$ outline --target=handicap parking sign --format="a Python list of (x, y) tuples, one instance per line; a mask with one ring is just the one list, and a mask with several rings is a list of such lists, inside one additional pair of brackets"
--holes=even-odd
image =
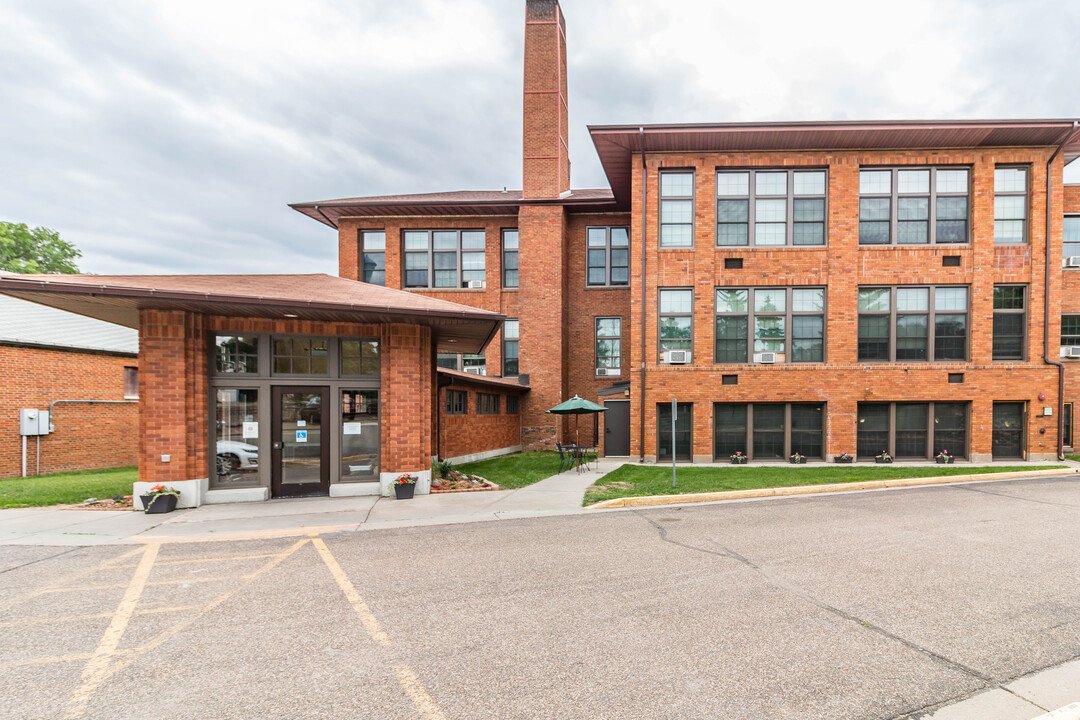
[(296, 442), (300, 442), (307, 443), (307, 430), (296, 430)]

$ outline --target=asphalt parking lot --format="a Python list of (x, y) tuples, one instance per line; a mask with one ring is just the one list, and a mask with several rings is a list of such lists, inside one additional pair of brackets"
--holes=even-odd
[(1080, 655), (1080, 486), (1074, 476), (529, 519), (264, 540), (73, 548), (0, 547), (0, 715), (15, 718), (664, 718), (902, 718)]

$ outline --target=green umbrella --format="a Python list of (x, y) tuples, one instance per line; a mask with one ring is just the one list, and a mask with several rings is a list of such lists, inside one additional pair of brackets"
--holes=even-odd
[[(606, 407), (576, 396), (546, 411), (546, 413), (554, 414), (569, 415), (593, 414), (607, 411)], [(578, 419), (575, 417), (575, 444), (578, 444)]]

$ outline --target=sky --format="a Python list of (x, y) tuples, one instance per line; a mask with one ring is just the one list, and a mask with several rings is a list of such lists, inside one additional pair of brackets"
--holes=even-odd
[[(287, 203), (369, 195), (521, 187), (522, 67), (525, 0), (99, 0), (0, 0), (0, 220), (53, 228), (83, 251), (80, 269), (97, 274), (336, 272), (336, 232), (290, 209)], [(1080, 1), (907, 0), (903, 3), (697, 0), (562, 0), (567, 23), (572, 182), (575, 188), (608, 187), (585, 127), (590, 124), (880, 119), (1079, 118)], [(1066, 181), (1080, 182), (1079, 161), (1066, 170)]]

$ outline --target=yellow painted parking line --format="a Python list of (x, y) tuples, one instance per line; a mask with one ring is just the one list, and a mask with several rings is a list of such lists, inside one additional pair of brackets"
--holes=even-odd
[(427, 720), (445, 720), (445, 716), (441, 712), (411, 669), (406, 665), (402, 664), (396, 668), (396, 674), (400, 684), (410, 697), (420, 714)]
[(50, 592), (64, 584), (81, 579), (101, 570), (113, 569), (116, 563), (144, 551), (144, 547), (138, 547), (101, 563), (97, 566), (85, 569), (65, 578), (58, 582), (45, 588), (40, 589), (10, 601), (0, 604), (0, 614), (14, 606), (41, 596)]
[(322, 538), (316, 538), (311, 541), (337, 583), (359, 617), (364, 627), (377, 645), (388, 646), (392, 644), (387, 635), (381, 628), (377, 620), (329, 550)]
[(73, 694), (69, 702), (66, 714), (67, 718), (78, 718), (84, 714), (89, 700), (98, 687), (110, 674), (110, 663), (144, 589), (160, 548), (159, 544), (151, 544), (146, 546), (139, 564), (115, 612), (110, 624), (82, 673), (82, 683)]
[[(12, 621), (0, 622), (0, 628), (31, 625), (50, 624), (86, 620), (108, 618), (112, 617), (113, 613), (99, 613), (95, 614), (76, 615), (53, 618), (37, 618)], [(194, 609), (198, 607), (197, 605), (186, 605), (151, 609), (137, 610), (134, 615), (144, 615), (177, 612)]]
[[(232, 556), (223, 556), (182, 560), (166, 561), (160, 561), (156, 563), (156, 567), (165, 566), (219, 562), (234, 561), (256, 559), (264, 559), (283, 555), (285, 553), (269, 553), (265, 554), (242, 555)], [(137, 567), (136, 563), (112, 567), (123, 568)]]
[[(80, 653), (76, 654), (28, 659), (4, 663), (0, 663), (0, 670), (15, 667), (40, 665), (84, 660), (88, 660), (93, 657), (93, 653)], [(129, 649), (119, 649), (114, 652), (114, 656), (121, 656), (131, 654), (133, 651)]]

